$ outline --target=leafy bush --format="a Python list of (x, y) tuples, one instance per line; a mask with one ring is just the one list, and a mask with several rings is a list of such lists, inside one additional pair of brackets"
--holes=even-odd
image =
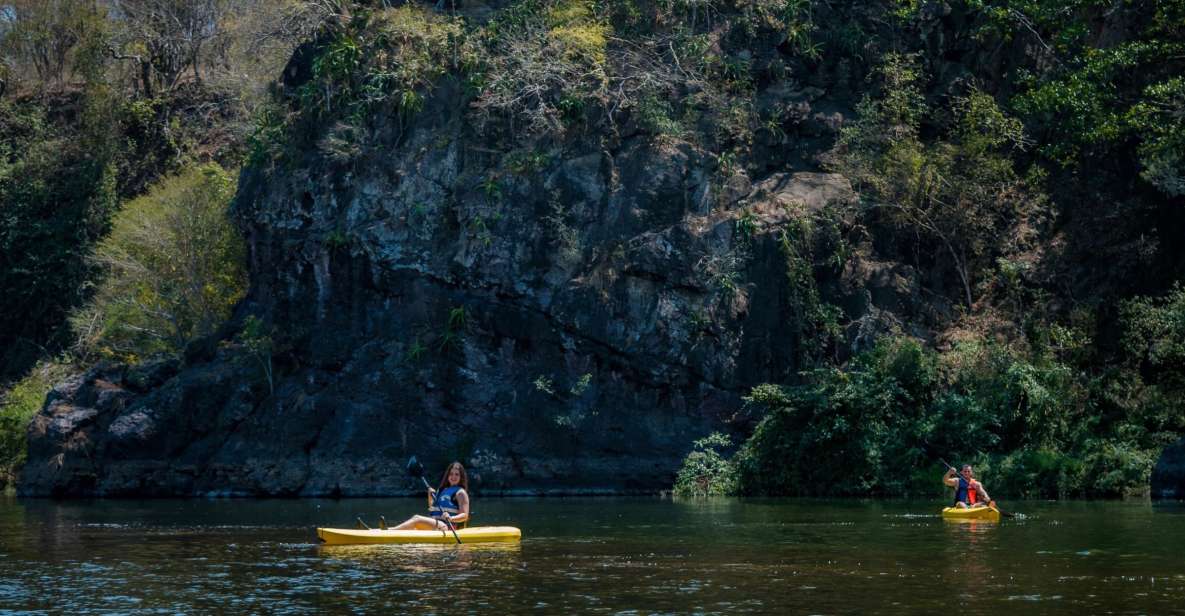
[(1042, 196), (1017, 175), (1010, 154), (1025, 145), (1022, 123), (1005, 115), (989, 95), (974, 90), (956, 101), (953, 122), (946, 127), (944, 139), (933, 141), (922, 139), (923, 122), (936, 120), (922, 95), (925, 78), (913, 57), (889, 53), (879, 71), (885, 93), (879, 98), (866, 97), (858, 106), (859, 120), (843, 130), (830, 166), (852, 179), (872, 217), (900, 230), (902, 242), (913, 243), (920, 237), (922, 247), (932, 252), (934, 262), (948, 261), (954, 265), (967, 307), (974, 305), (976, 280), (983, 271), (992, 267), (1010, 246), (1013, 232), (1042, 201)]
[(481, 34), (483, 51), (476, 78), (480, 84), (474, 105), (481, 123), (486, 124), (495, 119), (512, 121), (532, 134), (562, 130), (566, 123), (565, 110), (584, 106), (585, 101), (604, 95), (608, 92), (607, 38), (611, 33), (610, 26), (594, 13), (592, 4), (583, 0), (530, 0), (515, 5), (500, 14)]
[(732, 446), (731, 440), (728, 436), (718, 433), (714, 433), (693, 443), (693, 450), (686, 457), (677, 475), (673, 491), (676, 496), (711, 496), (734, 495), (737, 490), (736, 468), (725, 456), (725, 452)]
[(0, 490), (12, 481), (16, 470), (25, 461), (27, 440), (27, 430), (30, 420), (41, 408), (50, 389), (70, 371), (66, 362), (43, 362), (35, 367), (22, 379), (16, 383), (0, 397)]
[(1124, 303), (1121, 309), (1122, 317), (1126, 326), (1123, 345), (1128, 354), (1148, 372), (1167, 385), (1185, 394), (1185, 287), (1178, 285), (1162, 298), (1137, 298)]
[(423, 7), (408, 5), (402, 7), (373, 12), (327, 43), (313, 62), (312, 70), (314, 79), (302, 87), (302, 109), (330, 114), (337, 107), (343, 107), (344, 115), (364, 113), (378, 104), (390, 101), (403, 113), (415, 112), (422, 99), (421, 91), (447, 72), (464, 62), (472, 61), (468, 46), (463, 43), (462, 23), (457, 19), (435, 14)]
[(93, 302), (70, 317), (85, 356), (109, 356), (132, 362), (157, 353), (178, 353), (192, 340), (212, 333), (229, 315), (234, 304), (242, 297), (246, 286), (243, 242), (225, 215), (236, 182), (215, 163), (189, 169), (156, 185), (148, 194), (128, 203), (114, 219), (112, 232), (96, 249), (94, 260), (107, 274), (96, 290)]
[(1141, 176), (1168, 196), (1179, 197), (1185, 196), (1185, 79), (1179, 77), (1149, 86), (1144, 91), (1145, 99), (1133, 106), (1128, 115), (1129, 121), (1143, 138), (1137, 150), (1142, 167)]
[(934, 495), (940, 491), (938, 458), (975, 465), (993, 495), (1015, 497), (1118, 496), (1144, 490), (1161, 449), (1185, 433), (1185, 407), (1180, 396), (1146, 383), (1132, 370), (1111, 370), (1096, 374), (1059, 361), (1050, 354), (979, 341), (966, 342), (940, 355), (906, 338), (886, 338), (842, 368), (820, 368), (805, 374), (806, 383), (795, 386), (761, 385), (746, 398), (746, 410), (762, 419), (734, 457), (739, 492), (747, 494), (833, 495)]
[(912, 339), (882, 339), (874, 349), (854, 359), (848, 369), (822, 368), (806, 374), (807, 384), (794, 387), (760, 386), (745, 399), (750, 411), (765, 416), (736, 456), (742, 492), (752, 494), (840, 495), (907, 494), (917, 492), (912, 470), (929, 463), (921, 446), (928, 430), (941, 428), (930, 424), (925, 414), (936, 380), (935, 356)]

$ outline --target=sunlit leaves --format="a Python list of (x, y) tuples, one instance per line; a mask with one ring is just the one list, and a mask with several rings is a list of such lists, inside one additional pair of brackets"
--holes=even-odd
[(163, 180), (146, 195), (129, 202), (115, 218), (112, 232), (98, 247), (93, 260), (106, 272), (92, 303), (71, 317), (82, 352), (134, 361), (157, 353), (179, 353), (190, 340), (209, 334), (229, 316), (231, 308), (242, 297), (246, 284), (243, 257), (243, 242), (226, 217), (226, 210), (234, 191), (234, 180), (216, 164), (187, 169), (184, 173)]

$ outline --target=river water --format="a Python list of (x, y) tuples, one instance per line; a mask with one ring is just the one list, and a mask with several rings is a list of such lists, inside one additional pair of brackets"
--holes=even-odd
[(934, 502), (781, 500), (684, 501), (653, 498), (475, 499), (475, 523), (521, 527), (522, 544), (443, 546), (318, 546), (313, 526), (351, 526), (358, 515), (374, 526), (380, 513), (393, 522), (424, 505), (419, 499), (66, 501), (0, 499), (0, 613), (355, 613), (740, 614), (962, 613), (967, 614), (1185, 614), (1185, 508), (1116, 502), (1012, 503), (1024, 517), (997, 523), (944, 522)]

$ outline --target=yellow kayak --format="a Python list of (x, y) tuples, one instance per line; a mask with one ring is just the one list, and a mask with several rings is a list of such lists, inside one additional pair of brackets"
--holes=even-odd
[[(328, 545), (361, 544), (430, 543), (443, 544), (456, 544), (456, 539), (451, 532), (432, 530), (353, 529), (331, 528), (316, 528), (319, 540)], [(519, 528), (502, 526), (460, 528), (456, 532), (462, 543), (509, 542), (518, 542), (521, 538), (521, 532)]]
[(987, 506), (978, 506), (969, 508), (947, 507), (942, 510), (942, 515), (945, 519), (958, 520), (975, 520), (1000, 521), (1001, 515), (998, 510)]

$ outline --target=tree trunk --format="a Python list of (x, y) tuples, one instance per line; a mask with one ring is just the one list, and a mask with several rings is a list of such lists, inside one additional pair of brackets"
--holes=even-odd
[(194, 48), (191, 57), (191, 62), (196, 84), (201, 85), (202, 81), (199, 68), (200, 54), (200, 49), (201, 43), (199, 42)]
[(140, 79), (145, 98), (151, 99), (153, 96), (153, 88), (151, 78), (152, 69), (150, 61), (146, 59), (140, 59)]

